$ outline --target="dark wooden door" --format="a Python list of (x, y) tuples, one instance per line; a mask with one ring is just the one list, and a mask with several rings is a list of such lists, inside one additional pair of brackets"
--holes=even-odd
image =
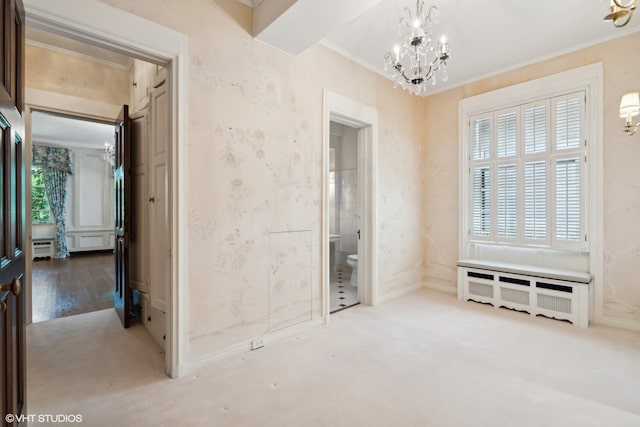
[(25, 193), (24, 104), (24, 11), (21, 0), (2, 0), (0, 15), (0, 81), (1, 85), (0, 92), (0, 407), (2, 415), (1, 425), (26, 425), (26, 422), (19, 422), (21, 415), (26, 415), (26, 390), (25, 299), (22, 290), (26, 284), (25, 269)]
[(129, 328), (132, 318), (132, 292), (129, 281), (130, 271), (130, 250), (129, 243), (131, 222), (130, 224), (131, 188), (130, 158), (131, 150), (131, 126), (128, 111), (128, 106), (124, 104), (116, 124), (115, 141), (115, 166), (114, 177), (115, 199), (115, 249), (116, 253), (114, 307), (118, 314), (124, 327)]

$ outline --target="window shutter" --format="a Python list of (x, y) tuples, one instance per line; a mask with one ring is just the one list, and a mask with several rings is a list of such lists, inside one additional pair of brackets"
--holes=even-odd
[(525, 239), (543, 240), (547, 238), (547, 199), (546, 194), (547, 192), (546, 161), (526, 162), (524, 170), (525, 204), (524, 209), (525, 221), (524, 229)]
[(489, 167), (477, 167), (473, 169), (472, 184), (472, 234), (478, 236), (489, 236), (491, 229), (490, 225), (491, 221), (491, 210), (490, 189), (491, 183)]
[(517, 236), (517, 169), (515, 164), (509, 165), (502, 165), (498, 167), (497, 174), (497, 196), (498, 200), (497, 223), (497, 236), (512, 238)]
[(517, 138), (517, 116), (516, 112), (509, 112), (498, 115), (496, 127), (497, 127), (497, 153), (498, 157), (516, 156)]
[(525, 109), (525, 150), (526, 154), (541, 153), (546, 151), (547, 141), (547, 109), (546, 105), (537, 105)]
[(559, 150), (573, 148), (580, 148), (582, 139), (581, 134), (582, 100), (584, 96), (581, 92), (579, 95), (574, 94), (567, 98), (558, 100), (555, 105), (555, 135), (556, 149)]
[(581, 181), (580, 158), (560, 159), (556, 163), (555, 215), (556, 221), (555, 233), (557, 240), (571, 241), (580, 241), (581, 231)]
[(472, 120), (471, 125), (472, 151), (474, 160), (490, 159), (491, 124), (491, 117), (484, 117), (478, 119)]

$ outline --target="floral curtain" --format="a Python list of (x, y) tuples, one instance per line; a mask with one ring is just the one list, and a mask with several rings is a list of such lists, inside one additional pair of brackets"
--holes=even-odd
[(33, 165), (42, 167), (45, 187), (50, 207), (55, 220), (56, 227), (55, 244), (55, 258), (65, 258), (69, 257), (66, 235), (66, 220), (67, 176), (72, 174), (73, 170), (69, 149), (58, 147), (39, 146), (33, 145)]

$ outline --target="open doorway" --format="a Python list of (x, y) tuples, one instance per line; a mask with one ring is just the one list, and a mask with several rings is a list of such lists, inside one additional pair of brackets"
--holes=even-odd
[(32, 111), (31, 120), (31, 221), (32, 251), (32, 323), (105, 309), (113, 307), (114, 260), (113, 251), (113, 177), (110, 150), (113, 145), (114, 124), (54, 114), (42, 111)]
[[(166, 66), (166, 92), (163, 98), (168, 102), (166, 114), (170, 118), (165, 123), (169, 130), (167, 138), (167, 178), (164, 182), (168, 189), (167, 213), (168, 221), (167, 233), (169, 251), (162, 263), (167, 269), (162, 271), (168, 282), (166, 298), (165, 358), (165, 373), (172, 377), (182, 376), (188, 368), (186, 349), (188, 330), (186, 285), (188, 281), (188, 255), (186, 249), (188, 237), (187, 227), (188, 207), (186, 200), (188, 187), (183, 175), (187, 169), (187, 139), (186, 100), (188, 49), (188, 39), (184, 34), (107, 5), (97, 0), (87, 0), (80, 2), (51, 1), (37, 4), (27, 4), (25, 8), (27, 28), (38, 28), (52, 34), (63, 35), (86, 44)], [(94, 117), (105, 117), (105, 105), (96, 102), (87, 104), (83, 112)], [(28, 99), (47, 102), (46, 96), (36, 92), (30, 94), (27, 88)], [(30, 111), (27, 105), (25, 117), (27, 141), (29, 137)], [(65, 96), (56, 98), (64, 105), (68, 100)], [(27, 260), (27, 276), (31, 271), (31, 263)], [(114, 118), (114, 113), (106, 115)], [(25, 292), (29, 298), (27, 285)]]
[[(377, 150), (377, 111), (373, 108), (332, 92), (324, 91), (323, 200), (323, 310), (325, 323), (329, 322), (330, 314), (358, 303), (375, 306), (377, 293), (377, 237), (376, 214)], [(332, 293), (332, 280), (337, 291)], [(344, 243), (339, 243), (343, 238), (343, 231), (345, 239)], [(332, 295), (337, 301), (336, 305), (332, 300)]]
[[(32, 246), (30, 315), (33, 322), (109, 308), (113, 309), (116, 272), (121, 271), (113, 254), (115, 245), (114, 220), (120, 208), (115, 206), (116, 185), (114, 181), (116, 155), (115, 142), (116, 120), (123, 105), (129, 105), (127, 173), (131, 180), (126, 200), (127, 220), (126, 247), (131, 256), (127, 258), (126, 270), (132, 302), (126, 316), (144, 326), (164, 355), (167, 332), (168, 299), (171, 280), (169, 206), (169, 132), (170, 114), (168, 73), (166, 67), (35, 28), (27, 27), (26, 65), (27, 107), (27, 127), (31, 129), (29, 143), (34, 174), (31, 180), (31, 228)], [(38, 152), (48, 158), (53, 149), (56, 156), (64, 152), (70, 163), (67, 181), (58, 184), (60, 194), (68, 193), (68, 203), (56, 212), (52, 202), (45, 206), (46, 192), (40, 188)], [(92, 146), (86, 146), (92, 137), (86, 133), (73, 145), (73, 129), (96, 126), (99, 121), (107, 124)], [(64, 217), (67, 227), (60, 227), (58, 217)], [(47, 207), (54, 220), (45, 216)]]
[(330, 292), (330, 310), (332, 314), (353, 306), (359, 304), (358, 289), (358, 244), (360, 239), (358, 175), (358, 129), (332, 121), (330, 125), (329, 172), (329, 239), (330, 251), (329, 260)]

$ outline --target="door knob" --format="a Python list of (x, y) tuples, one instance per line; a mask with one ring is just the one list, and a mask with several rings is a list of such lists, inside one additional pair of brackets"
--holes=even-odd
[(20, 278), (16, 277), (15, 277), (10, 284), (0, 285), (0, 292), (9, 291), (10, 291), (16, 296), (20, 295), (21, 289), (21, 285)]
[(0, 302), (0, 313), (4, 313), (5, 312), (7, 307), (5, 302)]

